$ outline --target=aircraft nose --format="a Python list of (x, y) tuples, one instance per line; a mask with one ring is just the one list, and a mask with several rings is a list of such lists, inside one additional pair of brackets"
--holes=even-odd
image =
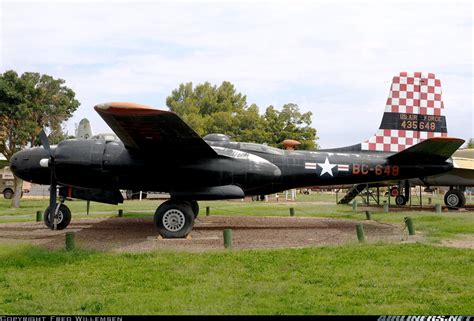
[(39, 183), (47, 182), (49, 175), (49, 168), (42, 166), (41, 160), (45, 158), (48, 159), (48, 155), (46, 151), (42, 148), (33, 148), (24, 150), (18, 152), (13, 155), (10, 161), (10, 168), (15, 175), (16, 176), (26, 181), (34, 182)]
[(22, 151), (15, 153), (12, 157), (10, 161), (10, 168), (13, 173), (18, 177), (24, 180), (27, 180), (27, 177), (25, 175), (25, 169), (27, 169), (28, 168), (29, 158), (25, 151)]

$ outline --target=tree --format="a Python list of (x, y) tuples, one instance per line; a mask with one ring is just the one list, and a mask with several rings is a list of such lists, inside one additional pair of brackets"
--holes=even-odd
[(219, 86), (213, 86), (207, 82), (193, 87), (193, 83), (182, 84), (167, 97), (166, 103), (170, 110), (176, 113), (192, 128), (201, 136), (211, 133), (222, 133), (231, 136), (234, 140), (261, 143), (266, 143), (273, 146), (277, 146), (285, 139), (299, 139), (302, 143), (304, 149), (315, 148), (316, 130), (310, 127), (311, 123), (311, 112), (302, 114), (296, 104), (285, 104), (280, 112), (272, 106), (268, 107), (264, 115), (260, 115), (258, 106), (254, 104), (247, 106), (246, 96), (236, 91), (232, 83), (225, 81)]
[(466, 148), (472, 149), (473, 147), (474, 149), (474, 138), (470, 138), (467, 144)]
[(272, 106), (269, 106), (266, 111), (264, 116), (270, 133), (272, 133), (271, 141), (281, 147), (281, 142), (286, 139), (293, 139), (301, 142), (300, 149), (316, 149), (317, 145), (315, 142), (316, 138), (316, 130), (310, 126), (312, 113), (311, 112), (301, 113), (297, 104), (291, 103), (283, 105), (281, 113)]
[[(75, 92), (64, 85), (65, 81), (61, 79), (55, 79), (48, 75), (42, 75), (38, 73), (26, 72), (19, 76), (13, 69), (0, 74), (0, 151), (9, 161), (13, 154), (27, 146), (34, 146), (38, 141), (37, 137), (42, 128), (48, 128), (55, 138), (62, 132), (61, 124), (70, 117), (80, 104), (75, 98)], [(21, 195), (22, 180), (15, 178), (15, 195), (12, 201), (12, 207), (19, 207), (19, 199)]]

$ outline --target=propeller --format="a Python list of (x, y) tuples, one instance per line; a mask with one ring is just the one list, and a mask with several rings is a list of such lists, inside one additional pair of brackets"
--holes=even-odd
[(53, 155), (50, 147), (49, 140), (44, 130), (42, 129), (39, 135), (40, 140), (43, 147), (49, 154), (49, 158), (46, 165), (41, 159), (40, 165), (45, 167), (49, 167), (51, 172), (50, 187), (49, 218), (49, 222), (53, 224), (53, 230), (57, 230), (56, 211), (57, 211), (56, 206), (57, 198), (56, 194), (57, 184), (55, 173), (54, 155)]

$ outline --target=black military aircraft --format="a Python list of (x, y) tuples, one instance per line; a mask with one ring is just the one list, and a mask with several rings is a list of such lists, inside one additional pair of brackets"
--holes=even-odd
[[(372, 138), (361, 144), (338, 149), (311, 151), (287, 151), (259, 144), (230, 141), (226, 135), (212, 134), (202, 138), (174, 113), (132, 103), (108, 103), (97, 105), (95, 109), (120, 139), (108, 141), (104, 139), (84, 140), (66, 140), (51, 148), (43, 131), (40, 136), (43, 146), (20, 151), (12, 157), (11, 168), (15, 175), (25, 180), (40, 184), (50, 184), (50, 205), (45, 212), (45, 224), (52, 229), (64, 229), (71, 221), (71, 211), (63, 204), (67, 197), (113, 204), (124, 202), (120, 189), (168, 192), (172, 197), (158, 207), (155, 214), (155, 224), (162, 237), (173, 238), (184, 237), (190, 232), (199, 210), (197, 200), (240, 199), (248, 195), (263, 195), (303, 186), (352, 184), (423, 177), (447, 172), (453, 167), (449, 158), (464, 141), (460, 139), (434, 136), (444, 136), (446, 124), (444, 116), (435, 114), (431, 115), (420, 108), (401, 108), (401, 101), (394, 102), (394, 86), (400, 92), (420, 91), (420, 82), (434, 79), (431, 73), (424, 78), (421, 74), (410, 77), (402, 72), (392, 84), (390, 102), (387, 106), (379, 132)], [(393, 85), (403, 77), (402, 82), (419, 82), (413, 89)], [(413, 104), (425, 104), (425, 99), (420, 97)], [(56, 201), (57, 185), (59, 189), (60, 203)], [(425, 141), (418, 136), (423, 133), (427, 134)]]

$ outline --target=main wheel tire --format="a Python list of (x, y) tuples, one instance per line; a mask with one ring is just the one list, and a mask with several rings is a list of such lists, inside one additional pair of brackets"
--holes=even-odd
[(405, 197), (406, 196), (401, 195), (397, 195), (395, 199), (396, 206), (397, 205), (405, 205), (407, 201)]
[(447, 206), (451, 208), (456, 208), (463, 207), (465, 204), (466, 200), (463, 192), (462, 192), (458, 190), (451, 190), (446, 193), (444, 197), (444, 201)]
[(3, 191), (3, 195), (5, 199), (12, 199), (14, 194), (14, 191), (13, 190), (8, 188)]
[(199, 212), (199, 206), (197, 201), (193, 200), (188, 200), (190, 201), (186, 201), (191, 207), (192, 210), (194, 215), (194, 218), (195, 220), (198, 216)]
[[(71, 212), (69, 208), (65, 205), (64, 204), (60, 204), (60, 205), (57, 216), (57, 230), (61, 230), (65, 228), (70, 224), (71, 218)], [(44, 216), (44, 222), (47, 227), (51, 229), (55, 228), (54, 227), (52, 222), (50, 222), (49, 215), (50, 208), (49, 207), (45, 209)]]
[(156, 227), (160, 235), (165, 238), (183, 238), (187, 236), (192, 229), (194, 221), (194, 214), (191, 205), (186, 202), (179, 202), (167, 201), (159, 206), (156, 211), (154, 218)]

